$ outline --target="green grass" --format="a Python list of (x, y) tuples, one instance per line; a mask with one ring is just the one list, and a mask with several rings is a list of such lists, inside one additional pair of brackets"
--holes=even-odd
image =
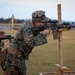
[[(52, 72), (56, 71), (56, 67), (55, 64), (59, 64), (59, 49), (58, 44), (59, 44), (58, 40), (53, 40), (52, 35), (47, 38), (48, 39), (48, 43), (47, 44), (35, 47), (30, 55), (30, 56), (29, 60), (26, 61), (27, 67), (27, 75), (37, 75), (41, 72)], [(69, 68), (70, 68), (71, 71), (75, 71), (75, 31), (64, 31), (62, 36), (63, 38), (62, 42), (63, 46), (63, 65)], [(2, 70), (0, 70), (0, 74), (2, 74)], [(5, 32), (9, 34), (11, 33), (9, 32)], [(15, 35), (15, 32), (14, 33)]]

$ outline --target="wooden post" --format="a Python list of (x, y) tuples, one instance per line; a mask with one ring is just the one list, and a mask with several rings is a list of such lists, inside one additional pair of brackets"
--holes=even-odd
[[(59, 47), (59, 64), (60, 62), (59, 66), (60, 68), (59, 68), (58, 69), (58, 75), (62, 75), (62, 71), (63, 70), (59, 69), (62, 68), (63, 66), (63, 62), (62, 49), (62, 30), (61, 30), (57, 33), (59, 33), (59, 39), (58, 37)], [(58, 11), (58, 23), (61, 24), (62, 23), (61, 14), (61, 4), (59, 4), (57, 5)]]
[[(60, 67), (64, 66), (63, 65), (63, 61), (62, 50), (62, 30), (60, 30), (59, 33), (59, 40), (58, 38), (59, 42), (59, 57), (60, 61), (59, 64), (60, 62)], [(61, 24), (62, 23), (61, 16), (61, 4), (58, 4), (58, 23)]]
[(14, 22), (14, 14), (12, 14), (12, 34), (13, 36), (13, 32)]
[[(64, 71), (68, 71), (69, 69), (67, 67), (63, 66), (63, 54), (62, 41), (62, 31), (63, 31), (67, 30), (66, 31), (68, 30), (64, 28), (60, 28), (59, 30), (58, 28), (58, 34), (59, 32), (58, 36), (59, 48), (59, 64), (57, 64), (55, 65), (59, 68), (57, 68), (57, 73), (58, 75), (62, 75)], [(61, 7), (61, 4), (58, 4), (57, 6), (58, 10), (57, 8), (58, 12), (58, 23), (61, 24), (62, 22)]]

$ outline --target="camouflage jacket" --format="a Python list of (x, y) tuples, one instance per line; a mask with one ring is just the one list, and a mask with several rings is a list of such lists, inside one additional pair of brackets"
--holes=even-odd
[(12, 43), (11, 42), (10, 46), (14, 46), (15, 47), (24, 53), (24, 54), (26, 58), (27, 59), (32, 50), (35, 46), (43, 45), (43, 44), (47, 43), (47, 41), (45, 35), (44, 35), (41, 33), (36, 36), (34, 36), (32, 32), (30, 27), (34, 25), (33, 24), (29, 22), (25, 22), (23, 26), (20, 27), (15, 36)]

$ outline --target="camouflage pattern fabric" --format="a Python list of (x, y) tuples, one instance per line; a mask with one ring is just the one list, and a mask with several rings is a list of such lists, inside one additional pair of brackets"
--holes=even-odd
[(41, 11), (36, 11), (32, 13), (32, 20), (33, 24), (35, 22), (48, 22), (50, 19), (45, 16), (45, 11), (39, 10)]
[(32, 50), (35, 46), (43, 45), (43, 44), (47, 43), (47, 41), (45, 35), (44, 36), (41, 32), (39, 35), (35, 36), (33, 34), (30, 27), (32, 26), (31, 23), (27, 22), (22, 26), (21, 26), (16, 35), (15, 34), (15, 38), (14, 38), (12, 43), (9, 45), (15, 47), (20, 50), (24, 53), (25, 59), (28, 59), (28, 57)]
[[(8, 70), (12, 65), (13, 64), (14, 70), (23, 72), (23, 75), (26, 75), (26, 70), (25, 59), (21, 56), (17, 57), (16, 55), (8, 54), (6, 55), (6, 59), (4, 67), (3, 66), (4, 71)], [(13, 62), (14, 60), (14, 63), (12, 63), (12, 59), (14, 58)]]
[(26, 67), (25, 60), (27, 60), (29, 56), (29, 55), (34, 47), (37, 46), (42, 45), (46, 43), (47, 43), (47, 41), (46, 36), (41, 33), (36, 36), (34, 36), (32, 32), (30, 27), (33, 26), (30, 22), (25, 22), (23, 26), (20, 27), (15, 36), (13, 40), (9, 46), (8, 48), (11, 47), (9, 48), (13, 47), (17, 49), (17, 50), (22, 52), (23, 54), (24, 55), (16, 56), (15, 54), (15, 57), (14, 54), (10, 54), (8, 53), (6, 54), (6, 58), (5, 62), (4, 69), (7, 70), (11, 67), (12, 61), (13, 55), (14, 57), (14, 63), (15, 62), (13, 66), (14, 66), (15, 70), (21, 70), (23, 73), (23, 75), (26, 75)]

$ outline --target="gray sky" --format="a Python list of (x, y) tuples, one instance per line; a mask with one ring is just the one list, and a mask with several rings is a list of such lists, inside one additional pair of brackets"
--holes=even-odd
[(12, 16), (13, 13), (15, 17), (15, 18), (22, 19), (31, 19), (32, 12), (39, 10), (44, 10), (47, 17), (48, 17), (52, 19), (57, 19), (58, 15), (57, 14), (57, 4), (61, 4), (62, 12), (62, 20), (75, 21), (75, 0), (0, 0), (0, 18), (3, 17), (4, 18), (8, 18)]

